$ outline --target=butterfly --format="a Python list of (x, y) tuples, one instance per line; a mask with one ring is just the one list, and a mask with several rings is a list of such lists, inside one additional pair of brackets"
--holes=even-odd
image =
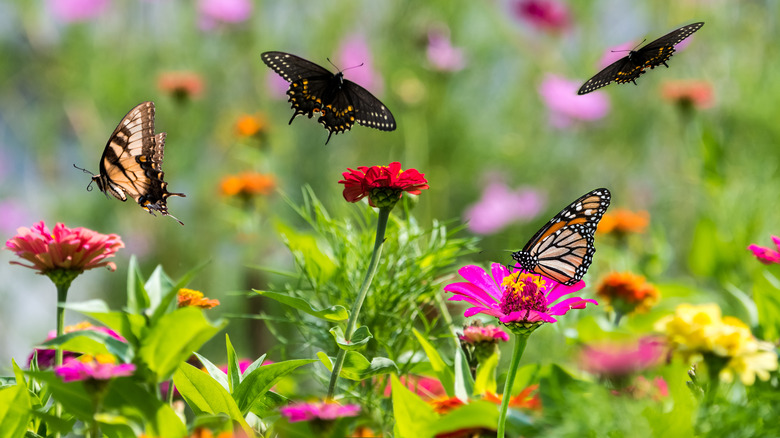
[[(102, 155), (99, 166), (99, 175), (93, 175), (87, 190), (91, 190), (92, 181), (96, 183), (101, 192), (111, 195), (124, 202), (129, 196), (152, 215), (157, 211), (163, 215), (171, 217), (183, 225), (181, 221), (169, 214), (166, 201), (169, 196), (186, 197), (181, 193), (169, 193), (162, 168), (164, 142), (166, 137), (165, 133), (155, 134), (154, 123), (155, 106), (153, 102), (148, 101), (137, 105), (125, 115), (110, 137)], [(90, 174), (87, 170), (78, 168)]]
[(610, 204), (611, 194), (607, 188), (599, 188), (582, 196), (561, 211), (534, 235), (521, 251), (513, 252), (512, 257), (525, 271), (540, 274), (565, 285), (570, 286), (581, 280), (591, 264), (595, 252), (594, 235), (598, 224)]
[(674, 47), (692, 34), (700, 29), (705, 23), (697, 22), (679, 28), (661, 37), (638, 49), (629, 51), (628, 56), (622, 58), (608, 66), (584, 83), (578, 92), (579, 96), (588, 93), (605, 86), (612, 82), (621, 83), (633, 82), (636, 86), (635, 80), (648, 68), (652, 69), (662, 64), (668, 68), (667, 62), (675, 51)]
[(332, 135), (350, 130), (355, 123), (384, 131), (392, 131), (396, 129), (396, 123), (392, 114), (383, 103), (361, 86), (344, 78), (343, 72), (333, 73), (327, 69), (304, 59), (288, 53), (273, 51), (262, 53), (261, 57), (265, 64), (290, 83), (287, 93), (294, 113), (288, 124), (292, 123), (297, 115), (307, 115), (310, 119), (316, 112), (320, 115), (318, 120), (329, 132), (327, 144)]

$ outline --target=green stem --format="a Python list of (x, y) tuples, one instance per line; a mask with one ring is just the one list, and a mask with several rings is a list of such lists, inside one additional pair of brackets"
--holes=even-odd
[(519, 363), (527, 343), (529, 335), (525, 334), (521, 335), (515, 334), (515, 344), (510, 364), (502, 397), (502, 401), (498, 425), (497, 438), (504, 438), (505, 434), (505, 425), (507, 414), (509, 401), (511, 397), (511, 393)]
[[(55, 282), (57, 289), (56, 326), (56, 332), (58, 338), (64, 334), (64, 317), (65, 309), (64, 307), (71, 281)], [(63, 351), (61, 347), (57, 345), (55, 352), (55, 368), (61, 366), (63, 363)], [(60, 419), (62, 415), (62, 406), (59, 402), (55, 402), (55, 416)], [(55, 434), (55, 438), (60, 438), (60, 433), (59, 432)]]
[[(375, 242), (373, 251), (366, 274), (355, 302), (350, 313), (345, 333), (345, 340), (349, 341), (356, 327), (358, 316), (377, 268), (382, 248), (385, 238), (385, 233), (390, 212), (393, 207), (381, 207), (379, 211), (377, 222), (377, 229)], [(330, 399), (334, 396), (337, 382), (345, 360), (346, 350), (340, 348), (337, 355), (333, 368), (328, 389), (327, 398)]]

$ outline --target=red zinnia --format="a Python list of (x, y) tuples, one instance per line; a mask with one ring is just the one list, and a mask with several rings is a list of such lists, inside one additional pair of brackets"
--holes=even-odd
[(342, 174), (344, 179), (338, 182), (345, 185), (343, 196), (349, 202), (356, 202), (368, 196), (371, 207), (392, 207), (401, 198), (403, 191), (416, 195), (420, 194), (421, 190), (430, 188), (424, 175), (415, 169), (402, 170), (400, 162), (394, 162), (386, 166), (358, 167), (358, 170), (350, 169)]
[(706, 109), (712, 107), (714, 102), (714, 94), (712, 85), (709, 82), (701, 80), (679, 80), (677, 81), (668, 81), (663, 84), (661, 88), (661, 95), (666, 100), (675, 103), (684, 108)]

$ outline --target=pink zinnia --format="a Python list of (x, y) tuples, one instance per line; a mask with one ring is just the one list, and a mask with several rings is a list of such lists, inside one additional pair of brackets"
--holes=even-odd
[(71, 359), (63, 365), (55, 368), (55, 374), (62, 378), (64, 382), (80, 381), (87, 380), (108, 380), (117, 377), (129, 376), (133, 374), (136, 368), (134, 364), (115, 364), (113, 356), (107, 355), (100, 355), (96, 357), (86, 355), (75, 359)]
[(759, 245), (752, 244), (748, 246), (748, 249), (753, 252), (754, 256), (761, 262), (765, 264), (780, 264), (780, 237), (775, 236), (771, 236), (771, 238), (778, 250), (776, 251), (770, 248), (758, 246)]
[(610, 103), (605, 94), (599, 91), (594, 92), (583, 95), (576, 95), (581, 83), (568, 80), (559, 76), (548, 74), (541, 84), (538, 91), (549, 110), (551, 126), (560, 129), (568, 128), (576, 122), (586, 122), (598, 120), (606, 116), (610, 109)]
[(97, 18), (106, 11), (109, 6), (109, 0), (49, 0), (48, 5), (54, 16), (60, 21), (66, 23), (82, 22)]
[[(80, 331), (91, 330), (105, 333), (117, 340), (127, 343), (126, 339), (111, 329), (100, 326), (94, 326), (86, 321), (72, 326), (68, 326), (63, 329), (65, 334)], [(56, 350), (52, 349), (40, 349), (36, 348), (32, 354), (28, 357), (28, 367), (31, 363), (34, 355), (37, 353), (37, 361), (38, 367), (42, 369), (51, 367), (54, 363), (55, 359)], [(69, 359), (79, 357), (80, 353), (68, 351), (63, 351), (63, 361), (65, 362)], [(47, 336), (46, 341), (53, 339), (57, 336), (56, 330), (51, 330)]]
[(476, 344), (484, 342), (493, 343), (500, 341), (506, 342), (509, 341), (509, 335), (502, 329), (494, 325), (480, 326), (482, 325), (472, 325), (464, 328), (463, 334), (458, 337), (467, 344)]
[(666, 348), (662, 340), (654, 337), (646, 337), (630, 343), (604, 343), (585, 346), (580, 355), (580, 366), (585, 370), (593, 374), (616, 377), (623, 376), (639, 372), (657, 365), (664, 356)]
[(448, 300), (465, 301), (473, 306), (465, 311), (464, 316), (469, 317), (481, 313), (493, 316), (511, 329), (524, 330), (533, 330), (545, 322), (552, 323), (557, 321), (556, 316), (565, 315), (570, 309), (584, 309), (588, 303), (598, 304), (595, 300), (572, 297), (558, 301), (563, 297), (583, 289), (586, 283), (580, 281), (571, 286), (566, 286), (546, 277), (516, 269), (511, 272), (503, 264), (493, 263), (491, 267), (492, 277), (481, 267), (474, 265), (468, 265), (457, 271), (467, 281), (448, 284), (443, 290), (456, 294)]
[(211, 30), (217, 27), (221, 24), (233, 24), (242, 22), (247, 20), (251, 17), (253, 10), (253, 4), (251, 0), (199, 0), (198, 8), (200, 15), (200, 27), (204, 30)]
[(501, 181), (495, 181), (485, 184), (480, 200), (468, 207), (464, 214), (468, 222), (468, 227), (472, 232), (480, 234), (492, 234), (501, 230), (510, 224), (529, 220), (537, 216), (545, 206), (545, 199), (538, 191), (527, 187), (514, 190)]
[(332, 402), (317, 402), (313, 403), (299, 403), (280, 408), (280, 413), (288, 418), (289, 422), (309, 421), (314, 419), (327, 420), (334, 420), (343, 417), (352, 417), (358, 415), (361, 409), (359, 405), (352, 404), (342, 405)]
[(57, 223), (52, 233), (42, 221), (30, 228), (17, 228), (17, 235), (6, 242), (6, 248), (12, 251), (19, 257), (29, 262), (29, 264), (12, 261), (11, 263), (37, 270), (40, 274), (46, 274), (55, 270), (67, 270), (81, 272), (85, 270), (105, 266), (114, 271), (117, 265), (104, 259), (113, 257), (118, 249), (125, 246), (119, 236), (114, 234), (106, 235), (82, 227), (70, 229), (61, 223)]
[(428, 61), (435, 70), (446, 72), (452, 72), (462, 70), (466, 64), (465, 57), (462, 49), (454, 47), (447, 32), (432, 30), (428, 34), (428, 44), (426, 52)]
[(569, 27), (570, 21), (568, 8), (566, 4), (557, 0), (520, 0), (513, 3), (513, 11), (517, 17), (532, 24), (534, 26), (542, 30), (554, 32), (562, 31)]

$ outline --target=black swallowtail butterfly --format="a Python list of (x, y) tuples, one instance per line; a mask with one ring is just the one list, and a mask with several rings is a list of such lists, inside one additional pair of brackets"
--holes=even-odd
[(335, 74), (320, 66), (304, 59), (288, 53), (271, 51), (263, 53), (261, 57), (265, 64), (290, 83), (287, 93), (292, 108), (295, 112), (289, 121), (290, 125), (297, 115), (306, 115), (310, 118), (316, 113), (320, 113), (318, 120), (329, 132), (327, 144), (332, 135), (350, 130), (355, 123), (384, 131), (392, 131), (396, 129), (395, 119), (386, 106), (368, 91), (356, 83), (345, 79), (341, 71)]
[(636, 50), (631, 50), (628, 55), (606, 67), (582, 85), (578, 92), (580, 96), (605, 86), (612, 82), (621, 83), (633, 82), (636, 86), (635, 80), (648, 68), (652, 69), (662, 64), (668, 68), (667, 62), (675, 51), (674, 46), (678, 44), (703, 26), (704, 22), (697, 22), (679, 28), (667, 34)]

